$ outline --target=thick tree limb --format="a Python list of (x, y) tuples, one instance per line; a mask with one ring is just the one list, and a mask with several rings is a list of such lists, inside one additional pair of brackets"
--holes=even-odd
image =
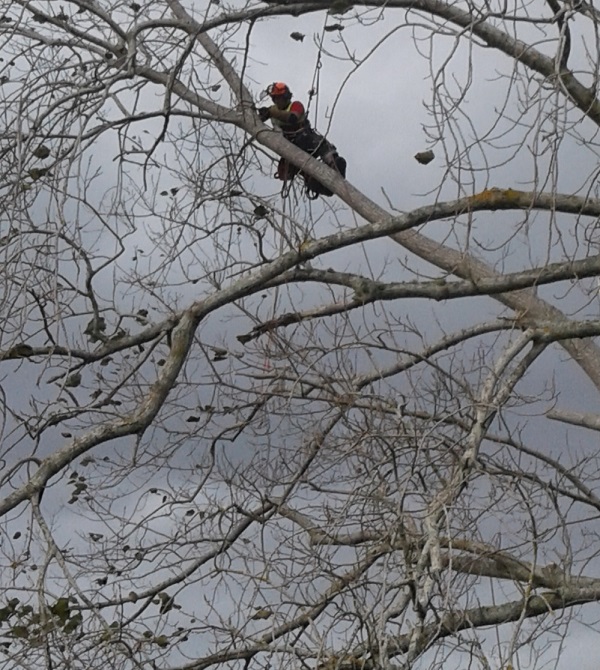
[[(423, 630), (418, 643), (418, 651), (421, 652), (436, 641), (465, 630), (488, 626), (500, 625), (516, 621), (523, 617), (528, 618), (549, 614), (582, 604), (600, 601), (600, 579), (595, 584), (587, 587), (565, 586), (548, 592), (501, 604), (470, 608), (461, 612), (454, 612), (444, 615), (439, 622), (428, 624)], [(388, 656), (392, 657), (408, 652), (411, 636), (406, 634), (389, 641)], [(365, 650), (361, 647), (354, 650), (354, 655), (360, 656)]]
[[(239, 340), (244, 343), (280, 327), (350, 311), (368, 304), (381, 301), (414, 298), (426, 298), (438, 301), (481, 295), (493, 295), (559, 281), (597, 276), (600, 271), (600, 255), (576, 261), (558, 262), (529, 270), (503, 275), (497, 279), (485, 278), (477, 281), (449, 282), (444, 279), (420, 282), (408, 282), (388, 283), (375, 281), (361, 276), (327, 270), (297, 268), (275, 280), (271, 286), (294, 282), (312, 281), (351, 288), (354, 292), (354, 298), (345, 302), (339, 302), (299, 312), (286, 313), (254, 327), (250, 333), (238, 336)], [(579, 334), (572, 337), (586, 337), (597, 334), (595, 327), (589, 321), (587, 327), (582, 326)], [(534, 323), (530, 321), (530, 325), (535, 327)]]
[(550, 419), (586, 428), (593, 430), (600, 431), (600, 415), (588, 413), (554, 409), (547, 412), (546, 416)]

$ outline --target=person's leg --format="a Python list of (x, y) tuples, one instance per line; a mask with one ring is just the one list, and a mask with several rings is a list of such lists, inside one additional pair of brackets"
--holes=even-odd
[(298, 169), (283, 158), (280, 158), (278, 164), (277, 170), (275, 174), (275, 178), (284, 181), (288, 181), (292, 180), (297, 173)]

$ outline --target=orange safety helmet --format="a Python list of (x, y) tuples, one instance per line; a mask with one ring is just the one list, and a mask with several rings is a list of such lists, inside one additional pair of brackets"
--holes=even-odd
[(280, 82), (276, 82), (270, 85), (269, 85), (266, 92), (271, 97), (278, 97), (282, 96), (291, 98), (292, 94), (289, 88), (286, 83)]

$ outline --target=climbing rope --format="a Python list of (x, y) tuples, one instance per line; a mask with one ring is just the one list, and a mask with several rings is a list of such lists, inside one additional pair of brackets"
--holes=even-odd
[[(270, 329), (267, 334), (267, 339), (265, 347), (265, 355), (263, 365), (264, 372), (271, 371), (271, 355), (275, 348), (275, 338), (274, 331)], [(286, 207), (287, 197), (283, 198), (281, 217), (279, 249), (280, 256), (285, 252), (285, 235), (283, 234), (286, 217)], [(280, 285), (275, 287), (270, 317), (269, 321), (273, 321), (276, 315), (280, 299)], [(284, 189), (286, 183), (284, 181)]]
[(324, 20), (323, 27), (320, 35), (318, 39), (318, 47), (317, 58), (313, 72), (313, 76), (310, 91), (309, 89), (307, 108), (306, 112), (309, 112), (313, 97), (316, 98), (315, 119), (318, 115), (318, 95), (320, 83), (320, 72), (322, 68), (322, 58), (323, 44), (325, 36), (325, 29), (327, 22), (327, 15)]

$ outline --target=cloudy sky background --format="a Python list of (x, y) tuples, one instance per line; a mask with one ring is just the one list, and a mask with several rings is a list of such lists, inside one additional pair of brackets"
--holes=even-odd
[[(299, 100), (307, 101), (307, 92), (312, 88), (323, 25), (340, 22), (345, 31), (324, 34), (323, 50), (339, 56), (345, 52), (340, 35), (360, 65), (341, 87), (355, 65), (323, 54), (318, 96), (310, 108), (312, 122), (335, 143), (348, 162), (348, 179), (379, 204), (405, 211), (437, 199), (451, 198), (492, 186), (529, 189), (534, 184), (549, 189), (553, 179), (561, 191), (570, 192), (586, 187), (586, 178), (594, 172), (596, 161), (595, 131), (584, 122), (576, 131), (587, 140), (585, 148), (568, 138), (562, 143), (560, 167), (549, 167), (547, 146), (560, 142), (551, 113), (534, 134), (525, 127), (516, 127), (509, 138), (502, 135), (509, 121), (496, 122), (496, 110), (505, 106), (509, 117), (530, 121), (552, 110), (554, 94), (549, 90), (544, 110), (535, 105), (522, 117), (519, 107), (520, 89), (506, 78), (514, 68), (511, 60), (490, 50), (476, 49), (471, 56), (469, 45), (460, 45), (452, 56), (445, 82), (454, 95), (460, 91), (451, 74), (461, 82), (472, 76), (474, 82), (457, 111), (463, 118), (467, 145), (488, 132), (494, 147), (486, 146), (486, 155), (493, 165), (517, 154), (511, 161), (488, 172), (479, 148), (474, 145), (469, 155), (476, 172), (474, 184), (470, 172), (463, 173), (460, 185), (446, 172), (454, 151), (451, 129), (445, 128), (436, 142), (423, 128), (433, 123), (424, 106), (432, 102), (432, 72), (454, 51), (454, 38), (429, 40), (427, 30), (404, 26), (403, 10), (391, 11), (378, 20), (379, 10), (365, 12), (362, 25), (353, 25), (345, 16), (282, 18), (256, 23), (250, 34), (246, 75), (256, 97), (271, 81), (286, 80)], [(577, 250), (585, 256), (585, 249), (576, 238), (574, 220), (560, 217), (548, 224), (548, 217), (516, 213), (473, 216), (470, 241), (475, 253), (510, 270), (561, 258)], [(409, 316), (432, 340), (443, 329), (450, 330), (497, 315), (501, 309), (488, 299), (468, 299), (440, 305), (417, 300), (388, 307), (397, 317)], [(340, 270), (378, 274), (378, 265), (384, 269), (382, 278), (398, 280), (412, 277), (406, 267), (436, 276), (440, 273), (385, 240), (366, 244), (367, 252), (348, 249), (323, 259), (325, 268), (330, 261)], [(598, 409), (595, 397), (580, 392), (590, 385), (557, 346), (544, 354), (537, 367), (524, 383), (524, 389), (538, 394), (552, 370), (563, 408)], [(584, 670), (597, 670), (597, 661), (588, 651), (598, 640), (597, 631), (582, 629), (568, 639), (560, 670), (576, 663)], [(333, 198), (310, 205), (319, 225), (314, 228), (317, 236), (334, 229), (337, 222), (349, 227), (360, 223)], [(238, 326), (231, 330), (230, 313), (217, 313), (202, 326), (201, 338), (209, 344), (234, 344)], [(453, 232), (446, 221), (425, 226), (426, 234), (459, 247), (468, 237), (466, 221)], [(528, 435), (558, 452), (563, 448), (564, 429), (536, 425)], [(184, 285), (169, 291), (170, 307), (183, 307), (203, 290), (201, 285)], [(68, 544), (75, 522), (68, 507), (57, 515), (57, 537)], [(587, 315), (596, 316), (599, 302), (572, 291), (567, 298), (573, 311), (585, 303)], [(245, 25), (228, 39), (229, 56), (235, 55), (238, 63), (243, 59), (238, 47), (246, 45)], [(255, 187), (261, 195), (277, 192), (278, 184), (256, 174)], [(143, 232), (130, 237), (127, 258), (133, 258), (136, 246), (149, 254)], [(437, 157), (428, 167), (417, 164), (412, 155), (432, 147)], [(110, 185), (112, 176), (104, 153), (94, 157), (105, 171), (97, 186)], [(175, 179), (163, 185), (161, 179), (146, 197), (160, 201), (160, 189), (178, 185)], [(539, 290), (548, 300), (565, 302), (559, 287)], [(572, 430), (570, 444), (592, 440), (587, 432)], [(133, 314), (140, 306), (134, 296), (118, 293), (123, 305), (130, 301)], [(52, 449), (63, 441), (58, 434), (44, 442), (43, 449)], [(302, 43), (289, 38), (292, 31), (307, 35)], [(223, 86), (214, 98), (227, 102), (228, 94)], [(251, 249), (251, 235), (240, 243), (240, 250)], [(198, 18), (207, 10), (198, 2), (193, 7)], [(184, 201), (194, 193), (184, 190), (175, 197)], [(238, 593), (232, 588), (230, 595), (232, 608)], [(208, 402), (202, 389), (198, 390), (199, 401)], [(161, 123), (145, 125), (154, 133)], [(590, 621), (595, 618), (593, 605), (588, 607)], [(182, 262), (181, 277), (191, 270)], [(372, 48), (385, 38), (384, 42), (366, 59)], [(524, 26), (522, 30), (533, 35), (536, 29)], [(283, 291), (280, 305), (285, 308), (287, 299)], [(222, 8), (212, 6), (209, 13), (219, 13)], [(294, 211), (299, 214), (304, 205), (301, 201)], [(200, 249), (189, 254), (211, 254)], [(426, 57), (418, 56), (415, 41), (419, 48)], [(523, 658), (523, 668), (533, 667)]]

